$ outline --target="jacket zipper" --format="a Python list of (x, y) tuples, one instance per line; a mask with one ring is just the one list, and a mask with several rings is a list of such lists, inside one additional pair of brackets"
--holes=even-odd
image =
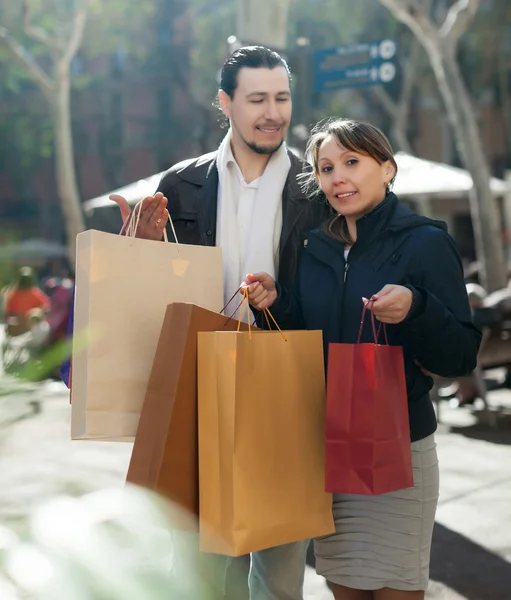
[(345, 260), (344, 273), (344, 279), (342, 295), (340, 311), (340, 325), (341, 329), (340, 333), (342, 339), (342, 327), (343, 319), (345, 312), (346, 285), (347, 276), (349, 268), (349, 264), (347, 260)]

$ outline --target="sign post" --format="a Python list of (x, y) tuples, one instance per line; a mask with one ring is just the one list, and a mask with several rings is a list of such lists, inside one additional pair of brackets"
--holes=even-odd
[(314, 90), (319, 93), (346, 88), (350, 88), (391, 82), (396, 76), (396, 66), (393, 61), (397, 52), (397, 43), (391, 39), (383, 39), (376, 42), (353, 44), (315, 52), (314, 57)]

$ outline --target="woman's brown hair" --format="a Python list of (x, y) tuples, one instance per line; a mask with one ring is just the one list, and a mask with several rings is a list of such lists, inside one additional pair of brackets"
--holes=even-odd
[[(328, 136), (333, 136), (345, 148), (351, 151), (371, 157), (380, 164), (389, 160), (395, 169), (395, 173), (387, 188), (389, 193), (398, 169), (390, 143), (385, 135), (376, 127), (366, 122), (347, 119), (329, 119), (318, 124), (313, 130), (307, 145), (306, 156), (312, 166), (312, 170), (305, 174), (302, 183), (305, 190), (311, 196), (322, 192), (319, 183), (319, 151), (323, 143)], [(353, 240), (349, 234), (345, 218), (341, 215), (336, 215), (325, 226), (327, 233), (336, 239), (346, 244), (352, 244)]]

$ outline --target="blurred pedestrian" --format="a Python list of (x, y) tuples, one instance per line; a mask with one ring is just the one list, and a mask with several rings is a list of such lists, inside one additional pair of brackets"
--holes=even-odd
[(46, 312), (50, 309), (50, 301), (48, 297), (37, 285), (34, 271), (31, 267), (25, 266), (20, 269), (17, 280), (13, 286), (7, 291), (5, 305), (5, 317), (7, 324), (7, 330), (9, 335), (17, 335), (28, 330), (28, 318), (29, 312), (33, 309), (38, 308)]
[(50, 326), (44, 312), (41, 308), (34, 308), (29, 311), (28, 315), (29, 331), (30, 335), (28, 343), (32, 356), (37, 356), (45, 349), (50, 337)]

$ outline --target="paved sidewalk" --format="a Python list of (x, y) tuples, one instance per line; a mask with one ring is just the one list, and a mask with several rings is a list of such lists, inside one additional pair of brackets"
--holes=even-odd
[[(494, 432), (475, 424), (474, 418), (468, 411), (445, 409), (437, 437), (441, 466), (441, 495), (434, 541), (429, 600), (511, 600), (511, 391), (499, 391), (491, 394), (492, 403), (503, 405), (508, 414), (500, 419), (500, 428)], [(69, 407), (67, 391), (61, 383), (50, 382), (39, 386), (37, 396), (42, 402), (42, 412), (34, 416), (30, 401), (34, 396), (29, 391), (0, 399), (0, 522), (15, 524), (22, 520), (28, 511), (42, 501), (62, 492), (77, 495), (105, 487), (123, 485), (131, 451), (131, 444), (91, 442), (71, 442), (69, 438)], [(322, 579), (308, 567), (305, 600), (331, 600), (331, 595)]]

